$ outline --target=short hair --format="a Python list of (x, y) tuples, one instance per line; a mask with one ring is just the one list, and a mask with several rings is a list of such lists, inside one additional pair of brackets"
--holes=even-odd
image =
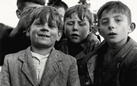
[(91, 15), (93, 15), (86, 5), (76, 5), (74, 6), (73, 6), (67, 9), (64, 16), (64, 21), (68, 18), (73, 18), (73, 17), (76, 13), (81, 21), (82, 20), (86, 17), (89, 21), (90, 24), (92, 25), (93, 22), (92, 21), (93, 16)]
[(56, 8), (63, 7), (66, 11), (68, 9), (68, 5), (64, 2), (61, 0), (48, 0), (50, 1), (46, 4), (49, 6), (56, 7)]
[(112, 10), (113, 10), (113, 13), (118, 13), (125, 14), (129, 20), (129, 23), (131, 23), (131, 12), (128, 6), (123, 3), (120, 1), (110, 1), (106, 3), (102, 6), (100, 8), (97, 13), (98, 20), (100, 20), (103, 12), (105, 11), (108, 12)]
[(18, 9), (23, 10), (23, 9), (26, 5), (26, 3), (33, 3), (43, 5), (45, 5), (46, 1), (47, 0), (17, 0), (17, 4), (16, 2)]
[[(28, 7), (30, 8), (25, 10), (27, 11), (23, 11), (22, 15), (23, 14), (25, 14), (21, 16), (24, 18), (21, 18), (17, 26), (17, 29), (23, 28), (27, 29), (25, 31), (29, 29), (31, 25), (34, 21), (35, 19), (39, 18), (41, 23), (45, 24), (43, 23), (48, 22), (50, 27), (51, 26), (53, 25), (51, 24), (56, 24), (59, 31), (61, 31), (63, 27), (63, 22), (60, 15), (57, 10), (53, 7), (49, 6), (44, 6), (42, 7), (35, 8), (33, 7)], [(49, 15), (49, 17), (47, 20), (47, 15)]]

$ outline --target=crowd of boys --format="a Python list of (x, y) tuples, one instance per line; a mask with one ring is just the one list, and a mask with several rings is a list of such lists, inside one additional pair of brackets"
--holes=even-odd
[(126, 5), (120, 1), (110, 1), (101, 6), (97, 13), (98, 21), (98, 31), (105, 40), (101, 42), (93, 31), (93, 23), (92, 14), (87, 6), (88, 5), (76, 5), (68, 8), (64, 2), (60, 0), (53, 0), (49, 1), (48, 6), (44, 6), (45, 4), (45, 0), (18, 0), (17, 3), (18, 10), (16, 11), (19, 21), (16, 28), (12, 29), (13, 28), (7, 26), (3, 29), (8, 28), (10, 29), (5, 34), (4, 30), (0, 30), (4, 32), (2, 32), (0, 38), (0, 60), (3, 62), (0, 62), (2, 67), (0, 74), (0, 86), (137, 86), (137, 44), (128, 34), (135, 30), (135, 25), (132, 21), (131, 16), (131, 12), (127, 5)]

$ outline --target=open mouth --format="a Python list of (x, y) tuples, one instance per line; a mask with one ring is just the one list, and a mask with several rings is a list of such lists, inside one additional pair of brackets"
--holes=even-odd
[(110, 33), (107, 35), (111, 38), (115, 37), (117, 34), (115, 33)]
[(38, 34), (38, 36), (43, 37), (51, 37), (49, 35), (43, 34)]
[(108, 34), (109, 36), (114, 35), (118, 35), (115, 33), (110, 33)]
[(73, 34), (72, 33), (71, 37), (75, 38), (80, 36), (77, 34)]

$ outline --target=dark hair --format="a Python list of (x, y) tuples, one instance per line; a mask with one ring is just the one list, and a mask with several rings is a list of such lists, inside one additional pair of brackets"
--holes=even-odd
[[(23, 27), (23, 29), (24, 27), (27, 31), (28, 29), (34, 21), (35, 19), (39, 18), (41, 23), (45, 24), (43, 23), (48, 22), (49, 24), (49, 25), (54, 23), (55, 24), (56, 24), (58, 29), (61, 30), (62, 30), (63, 26), (63, 23), (60, 15), (57, 10), (53, 7), (49, 6), (45, 6), (43, 7), (33, 8), (31, 7), (27, 9), (25, 10), (27, 11), (23, 11), (24, 17), (22, 16), (24, 18), (21, 18), (17, 26), (18, 29)], [(49, 15), (49, 17), (47, 20), (47, 15)]]
[(83, 20), (85, 17), (88, 19), (90, 24), (92, 25), (92, 17), (93, 19), (92, 15), (93, 15), (90, 10), (89, 10), (87, 6), (83, 5), (77, 5), (73, 6), (67, 9), (64, 16), (64, 21), (68, 18), (73, 18), (74, 14), (76, 13), (78, 15), (79, 19)]
[(32, 3), (43, 5), (45, 5), (46, 1), (47, 0), (17, 0), (17, 4), (16, 2), (18, 9), (23, 10), (23, 9), (26, 5), (26, 3), (29, 3), (27, 2)]
[(49, 0), (49, 2), (47, 4), (48, 6), (57, 7), (55, 8), (62, 7), (66, 10), (68, 9), (68, 5), (64, 2), (61, 0)]
[(114, 13), (118, 13), (125, 14), (129, 20), (130, 23), (131, 21), (131, 12), (127, 5), (126, 5), (123, 3), (119, 1), (110, 1), (106, 3), (102, 6), (100, 8), (97, 13), (98, 19), (100, 20), (103, 12), (105, 11), (108, 12), (112, 10), (113, 10)]

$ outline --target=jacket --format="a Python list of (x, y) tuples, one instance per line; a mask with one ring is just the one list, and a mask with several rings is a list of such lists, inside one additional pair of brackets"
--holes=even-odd
[(0, 86), (67, 86), (67, 84), (70, 86), (80, 86), (79, 81), (79, 79), (77, 69), (76, 60), (72, 57), (54, 49), (54, 47), (50, 54), (47, 60), (41, 81), (39, 84), (37, 81), (36, 74), (32, 59), (32, 56), (30, 51), (30, 47), (29, 47), (26, 49), (13, 54), (6, 55), (0, 76)]
[(67, 54), (71, 55), (76, 58), (78, 67), (78, 71), (80, 79), (81, 86), (90, 86), (90, 80), (88, 74), (87, 76), (87, 72), (83, 71), (82, 66), (83, 59), (87, 58), (85, 56), (96, 48), (100, 43), (100, 41), (98, 39), (94, 40), (96, 39), (92, 37), (92, 40), (87, 39), (85, 40), (81, 43), (76, 43), (78, 44), (73, 43), (66, 39), (63, 40), (61, 44), (60, 44), (58, 49), (63, 52)]
[(92, 82), (93, 82), (94, 86), (137, 86), (137, 44), (134, 40), (129, 37), (127, 42), (119, 51), (119, 52), (114, 55), (113, 58), (117, 58), (118, 59), (114, 62), (116, 63), (111, 63), (107, 66), (110, 68), (106, 70), (104, 69), (108, 67), (104, 67), (101, 65), (104, 65), (104, 58), (103, 56), (106, 51), (108, 46), (107, 43), (108, 42), (103, 42), (96, 50), (88, 55), (87, 54), (87, 58), (89, 58), (88, 63), (87, 61), (87, 66), (88, 72)]

